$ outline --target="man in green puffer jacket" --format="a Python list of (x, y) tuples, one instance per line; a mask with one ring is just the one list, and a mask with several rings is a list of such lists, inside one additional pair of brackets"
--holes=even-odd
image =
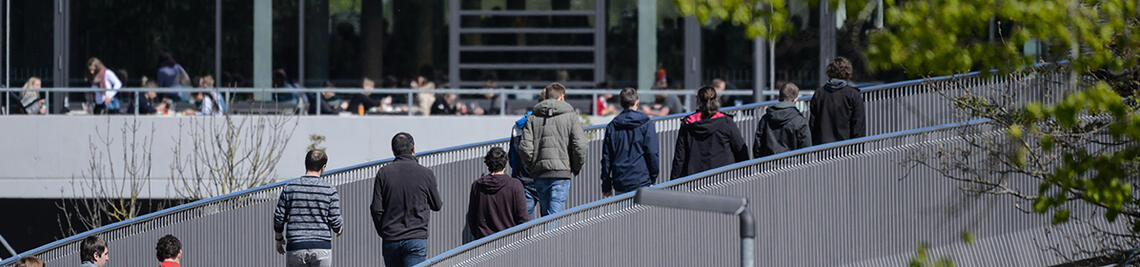
[(562, 211), (568, 195), (570, 179), (578, 174), (583, 165), (583, 161), (587, 151), (585, 133), (579, 122), (579, 115), (573, 107), (564, 101), (566, 88), (558, 83), (552, 83), (544, 89), (545, 100), (535, 106), (525, 125), (519, 145), (519, 154), (534, 180), (534, 186), (537, 192), (538, 203), (541, 207), (541, 217)]

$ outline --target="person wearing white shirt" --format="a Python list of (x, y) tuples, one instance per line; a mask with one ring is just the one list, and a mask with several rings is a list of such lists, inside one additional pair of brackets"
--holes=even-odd
[(114, 113), (119, 109), (118, 101), (114, 98), (117, 93), (117, 89), (122, 88), (122, 83), (114, 72), (110, 70), (97, 58), (92, 57), (88, 61), (89, 79), (92, 88), (101, 88), (106, 90), (96, 91), (95, 96), (95, 105), (93, 113), (97, 114)]

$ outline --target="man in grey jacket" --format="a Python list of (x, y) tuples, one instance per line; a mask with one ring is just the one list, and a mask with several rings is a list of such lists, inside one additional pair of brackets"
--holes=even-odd
[(534, 186), (537, 192), (538, 203), (541, 207), (541, 217), (562, 211), (568, 195), (570, 179), (579, 174), (587, 151), (585, 134), (579, 122), (579, 115), (573, 107), (564, 101), (566, 88), (558, 83), (552, 83), (544, 89), (545, 100), (535, 106), (525, 125), (519, 145), (519, 154), (535, 181)]

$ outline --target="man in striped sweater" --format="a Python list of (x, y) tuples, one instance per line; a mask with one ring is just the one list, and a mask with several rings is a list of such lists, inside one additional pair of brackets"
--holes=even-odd
[(331, 240), (333, 231), (339, 236), (342, 232), (343, 222), (338, 194), (335, 188), (319, 178), (327, 163), (327, 155), (322, 150), (312, 150), (307, 153), (305, 161), (306, 175), (285, 185), (280, 194), (274, 214), (274, 229), (276, 236), (278, 253), (287, 254), (286, 265), (290, 267), (297, 266), (316, 266), (325, 267), (332, 266)]

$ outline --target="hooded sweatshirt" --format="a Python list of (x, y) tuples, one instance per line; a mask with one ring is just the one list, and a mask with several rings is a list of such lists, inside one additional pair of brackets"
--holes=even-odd
[(859, 89), (848, 85), (847, 81), (835, 79), (831, 79), (821, 89), (816, 91), (810, 104), (811, 114), (809, 123), (813, 137), (812, 143), (816, 145), (862, 137), (866, 135), (866, 130), (863, 98)]
[(811, 134), (807, 120), (796, 108), (794, 102), (780, 102), (768, 108), (766, 114), (762, 117), (756, 130), (753, 148), (753, 157), (757, 158), (810, 146), (812, 145)]
[(674, 158), (672, 164), (671, 179), (675, 179), (737, 162), (746, 161), (750, 159), (748, 148), (731, 116), (718, 112), (707, 118), (698, 112), (684, 118), (677, 137)]
[(519, 145), (519, 154), (533, 178), (547, 178), (568, 179), (578, 174), (582, 166), (587, 151), (586, 140), (583, 128), (579, 125), (579, 115), (572, 106), (562, 100), (545, 100), (535, 106), (532, 115), (528, 117)]
[(632, 191), (640, 187), (652, 185), (656, 182), (659, 173), (658, 140), (654, 124), (645, 113), (627, 109), (615, 117), (607, 126), (603, 142), (603, 149), (601, 163), (602, 192), (610, 192), (615, 189), (620, 193)]
[(473, 236), (477, 239), (490, 235), (502, 230), (524, 223), (529, 220), (526, 206), (524, 189), (520, 181), (504, 174), (489, 174), (478, 179), (472, 184), (470, 193), (469, 208), (466, 217), (467, 223)]

